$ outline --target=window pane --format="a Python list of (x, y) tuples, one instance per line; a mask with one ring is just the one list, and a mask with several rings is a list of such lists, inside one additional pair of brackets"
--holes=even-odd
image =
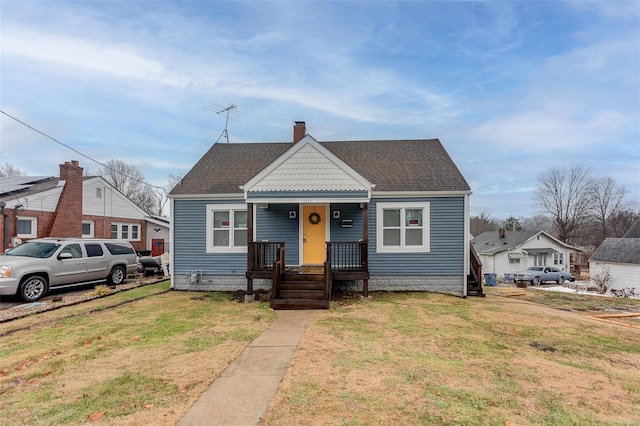
[(214, 238), (213, 245), (217, 247), (220, 246), (224, 247), (228, 247), (229, 245), (229, 231), (227, 230), (214, 230)]
[(132, 225), (131, 227), (132, 235), (132, 239), (138, 239), (138, 226), (136, 225)]
[(85, 235), (91, 235), (91, 223), (82, 223), (82, 234)]
[(423, 209), (407, 209), (405, 212), (405, 225), (412, 227), (422, 226), (423, 220), (422, 222)]
[(247, 246), (247, 231), (245, 230), (235, 230), (234, 233), (234, 246), (238, 247), (241, 246)]
[(82, 258), (82, 252), (79, 244), (71, 244), (62, 249), (60, 254), (65, 253), (69, 253), (71, 254), (73, 258)]
[(400, 230), (398, 229), (385, 229), (383, 232), (383, 245), (386, 246), (400, 246)]
[(214, 228), (228, 228), (229, 226), (229, 211), (214, 211)]
[(400, 210), (388, 210), (384, 209), (383, 212), (383, 227), (399, 227), (401, 222), (400, 221)]
[(111, 239), (117, 239), (118, 237), (118, 226), (116, 225), (111, 225)]
[(18, 234), (32, 235), (32, 221), (30, 220), (18, 219)]
[(239, 229), (246, 229), (247, 227), (247, 212), (245, 211), (235, 211), (234, 214), (234, 228)]
[(90, 257), (98, 257), (103, 256), (103, 252), (102, 247), (98, 244), (85, 244), (85, 248), (87, 252), (87, 256)]
[(121, 225), (121, 239), (128, 239), (129, 237), (129, 229), (128, 225)]
[(419, 229), (405, 229), (405, 246), (421, 246), (423, 243), (423, 233), (421, 228)]

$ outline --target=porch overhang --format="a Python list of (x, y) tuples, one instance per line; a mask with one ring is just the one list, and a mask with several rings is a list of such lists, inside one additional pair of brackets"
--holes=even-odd
[(267, 192), (248, 192), (244, 195), (247, 203), (270, 203), (274, 204), (283, 203), (294, 203), (301, 204), (320, 203), (324, 204), (329, 203), (366, 203), (370, 202), (371, 196), (370, 191), (323, 192), (291, 191), (271, 191)]
[(530, 248), (528, 249), (522, 249), (524, 253), (525, 252), (530, 255), (543, 254), (547, 254), (552, 255), (550, 254), (558, 253), (558, 251), (552, 248)]

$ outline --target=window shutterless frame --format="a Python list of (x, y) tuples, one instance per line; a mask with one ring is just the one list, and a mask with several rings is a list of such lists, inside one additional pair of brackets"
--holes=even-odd
[(394, 202), (392, 203), (376, 203), (376, 249), (378, 253), (417, 253), (430, 251), (430, 202)]

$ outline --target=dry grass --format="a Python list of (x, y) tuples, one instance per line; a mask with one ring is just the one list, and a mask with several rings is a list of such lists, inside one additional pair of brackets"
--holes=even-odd
[(168, 283), (161, 283), (14, 321), (0, 326), (0, 425), (30, 424), (82, 424), (99, 417), (101, 424), (175, 424), (209, 385), (244, 348), (271, 323), (275, 316), (264, 304), (244, 305), (230, 301), (229, 295), (173, 292), (156, 295), (128, 303), (120, 303), (166, 290)]
[[(374, 294), (371, 302), (355, 299), (334, 303), (308, 329), (263, 424), (268, 425), (347, 425), (392, 424), (456, 425), (640, 425), (640, 330), (606, 323), (586, 317), (596, 313), (640, 310), (640, 300), (601, 298), (584, 295), (549, 294), (531, 289), (490, 289), (489, 297), (462, 299), (443, 295), (420, 293)], [(24, 318), (0, 326), (0, 424), (83, 424), (94, 420), (101, 424), (175, 424), (215, 378), (276, 317), (265, 302), (246, 305), (231, 301), (228, 294), (167, 292), (168, 283), (160, 283)], [(516, 291), (525, 296), (507, 297), (505, 293)]]
[[(640, 330), (601, 323), (567, 311), (572, 306), (598, 308), (590, 296), (569, 297), (560, 295), (545, 300), (563, 309), (555, 309), (525, 300), (491, 295), (484, 299), (471, 298), (466, 300), (442, 295), (441, 294), (374, 294), (374, 300), (335, 305), (309, 328), (264, 422), (268, 425), (355, 425), (383, 424), (466, 425), (623, 425), (640, 424)], [(545, 298), (525, 289), (527, 296), (544, 303)], [(640, 308), (640, 301), (627, 301), (632, 307)], [(610, 301), (596, 298), (609, 307)]]

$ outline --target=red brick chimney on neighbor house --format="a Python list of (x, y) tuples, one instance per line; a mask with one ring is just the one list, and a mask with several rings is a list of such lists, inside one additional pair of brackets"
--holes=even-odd
[(303, 121), (295, 121), (295, 123), (293, 129), (293, 142), (294, 144), (301, 140), (306, 134), (306, 123)]
[(50, 232), (48, 234), (52, 237), (74, 237), (78, 238), (82, 237), (82, 210), (83, 188), (83, 169), (77, 160), (73, 160), (60, 165), (60, 180), (66, 182), (62, 190), (55, 213)]

